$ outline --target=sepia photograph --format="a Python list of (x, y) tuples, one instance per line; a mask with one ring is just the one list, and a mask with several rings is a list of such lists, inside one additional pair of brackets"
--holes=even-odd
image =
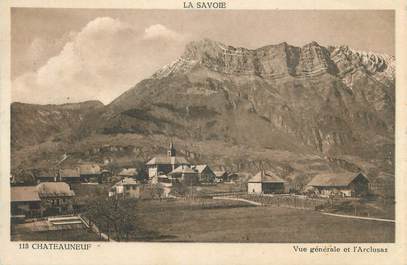
[[(169, 242), (236, 243), (394, 243), (396, 230), (395, 163), (395, 64), (395, 10), (233, 10), (137, 9), (23, 8), (17, 7), (10, 10), (11, 79), (10, 130), (10, 241)], [(372, 247), (371, 252), (383, 252), (383, 247)]]

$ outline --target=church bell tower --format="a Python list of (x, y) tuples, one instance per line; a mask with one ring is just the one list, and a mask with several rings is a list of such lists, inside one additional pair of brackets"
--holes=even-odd
[(170, 157), (175, 157), (176, 155), (176, 151), (172, 142), (170, 144), (169, 150), (167, 151), (167, 155)]

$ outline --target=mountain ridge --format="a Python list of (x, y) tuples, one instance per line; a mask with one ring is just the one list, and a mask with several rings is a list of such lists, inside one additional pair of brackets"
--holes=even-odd
[[(382, 71), (389, 68), (389, 75), (394, 75), (394, 56), (376, 53), (358, 51), (343, 45), (339, 46), (329, 46), (326, 48), (313, 41), (301, 47), (292, 46), (284, 42), (278, 44), (268, 45), (255, 49), (249, 49), (227, 45), (208, 39), (204, 39), (200, 41), (194, 41), (187, 44), (184, 53), (175, 61), (169, 64), (156, 72), (152, 77), (161, 77), (166, 75), (173, 66), (182, 63), (187, 69), (198, 62), (205, 64), (209, 59), (217, 60), (223, 63), (221, 56), (225, 57), (223, 61), (232, 60), (227, 57), (250, 55), (266, 57), (275, 56), (277, 52), (284, 52), (286, 61), (277, 61), (277, 63), (285, 63), (288, 68), (287, 71), (281, 71), (270, 76), (271, 78), (276, 77), (281, 77), (282, 74), (290, 74), (294, 76), (308, 75), (310, 72), (316, 74), (326, 71), (333, 74), (340, 70), (344, 73), (343, 66), (339, 69), (329, 58), (332, 52), (337, 58), (337, 60), (353, 60), (370, 70), (371, 73)], [(306, 61), (304, 65), (298, 65), (301, 59), (315, 58), (317, 65), (322, 67), (313, 72), (314, 69), (305, 66), (309, 65), (313, 66), (314, 61)], [(262, 72), (258, 69), (252, 73), (260, 73)], [(254, 60), (249, 63), (254, 64), (259, 61)], [(298, 66), (298, 72), (294, 69)], [(265, 74), (270, 74), (267, 70)]]
[[(229, 46), (208, 39), (189, 43), (183, 54), (174, 62), (161, 68), (149, 78), (141, 81), (107, 105), (95, 108), (85, 114), (70, 132), (71, 136), (81, 142), (92, 142), (93, 138), (105, 137), (116, 139), (122, 135), (134, 135), (138, 140), (153, 137), (172, 139), (182, 139), (192, 150), (197, 143), (218, 142), (233, 146), (246, 146), (253, 150), (269, 150), (308, 154), (314, 156), (326, 157), (330, 161), (339, 161), (344, 155), (376, 163), (376, 171), (394, 172), (394, 126), (395, 98), (394, 57), (357, 51), (346, 46), (324, 47), (314, 41), (300, 48), (284, 43), (266, 46), (253, 50)], [(236, 167), (243, 162), (240, 158), (229, 162)], [(151, 150), (157, 150), (159, 143), (151, 142)], [(210, 154), (206, 153), (207, 159), (216, 164), (220, 157), (212, 161)], [(225, 150), (224, 159), (234, 156)], [(12, 122), (18, 122), (16, 115), (12, 113)]]

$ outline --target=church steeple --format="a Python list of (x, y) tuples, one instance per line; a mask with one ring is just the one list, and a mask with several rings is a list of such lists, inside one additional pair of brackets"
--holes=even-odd
[(175, 157), (176, 155), (176, 151), (172, 142), (170, 142), (170, 146), (168, 152), (167, 150), (167, 155), (170, 157)]

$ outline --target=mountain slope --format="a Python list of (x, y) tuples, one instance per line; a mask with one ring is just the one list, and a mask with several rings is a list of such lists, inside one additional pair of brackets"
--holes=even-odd
[(356, 52), (346, 47), (323, 47), (313, 42), (301, 48), (291, 46), (285, 43), (268, 46), (255, 50), (231, 47), (209, 40), (189, 43), (184, 53), (178, 60), (158, 71), (152, 78), (144, 80), (115, 100), (107, 107), (98, 124), (98, 131), (105, 133), (126, 132), (173, 135), (197, 140), (214, 139), (252, 146), (270, 146), (278, 149), (297, 150), (314, 150), (328, 155), (343, 154), (359, 155), (368, 158), (389, 156), (394, 138), (394, 58), (386, 56)]
[(99, 101), (87, 101), (88, 102), (58, 105), (38, 105), (15, 102), (11, 104), (11, 141), (12, 149), (19, 148), (26, 146), (38, 144), (49, 140), (54, 141), (65, 140), (73, 135), (80, 126), (87, 114), (105, 106)]
[[(235, 170), (245, 170), (253, 172), (266, 165), (286, 168), (288, 172), (301, 172), (306, 175), (315, 170), (327, 170), (334, 164), (349, 170), (361, 170), (365, 164), (375, 172), (387, 171), (393, 174), (394, 146), (395, 81), (394, 57), (357, 51), (345, 46), (335, 46), (323, 47), (314, 41), (300, 48), (283, 43), (253, 50), (231, 47), (215, 41), (206, 39), (188, 44), (184, 53), (177, 60), (157, 71), (153, 76), (140, 82), (106, 106), (95, 106), (46, 122), (47, 126), (36, 127), (33, 139), (28, 139), (29, 119), (40, 121), (41, 113), (29, 109), (12, 112), (13, 145), (34, 144), (41, 142), (39, 135), (45, 135), (49, 140), (59, 133), (68, 131), (68, 136), (78, 140), (77, 147), (70, 145), (63, 147), (83, 158), (103, 160), (107, 157), (141, 162), (163, 150), (171, 138), (184, 148), (182, 152), (193, 161), (209, 163), (216, 166), (224, 165)], [(95, 152), (105, 145), (128, 146), (126, 153), (116, 154)], [(62, 144), (68, 140), (64, 132), (59, 140)], [(277, 161), (281, 154), (285, 154), (285, 160)], [(66, 125), (61, 125), (67, 119)]]

